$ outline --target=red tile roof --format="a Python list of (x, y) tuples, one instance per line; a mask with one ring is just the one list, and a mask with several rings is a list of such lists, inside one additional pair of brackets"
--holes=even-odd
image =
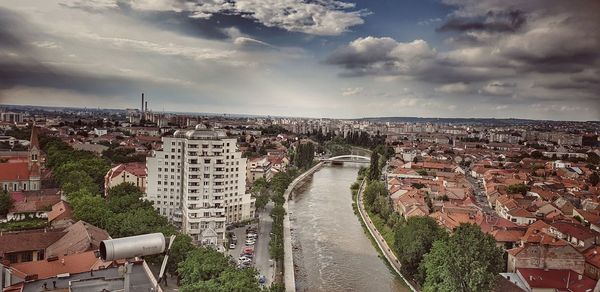
[(136, 176), (141, 177), (146, 177), (147, 175), (146, 167), (144, 163), (124, 163), (112, 168), (110, 171), (111, 173), (111, 178), (113, 178), (119, 175), (124, 171), (126, 171)]
[[(92, 270), (98, 266), (98, 262), (103, 263), (101, 259), (97, 258), (94, 251), (89, 251), (60, 257), (48, 261), (48, 259), (39, 261), (16, 263), (11, 265), (11, 269), (15, 269), (20, 272), (31, 277), (35, 275), (37, 279), (44, 279), (53, 277), (57, 275), (67, 273), (71, 274), (84, 272)], [(107, 267), (111, 263), (106, 263)]]
[(587, 249), (584, 253), (586, 263), (588, 263), (596, 267), (596, 268), (600, 268), (600, 247), (598, 246), (594, 246)]
[(556, 270), (552, 269), (548, 270), (531, 268), (518, 268), (517, 273), (521, 275), (523, 280), (533, 289), (555, 289), (559, 291), (581, 292), (592, 291), (596, 285), (596, 281), (570, 270)]
[(24, 162), (17, 163), (0, 163), (0, 181), (12, 181), (25, 180), (29, 180), (30, 173), (29, 170), (28, 163)]
[(52, 210), (48, 213), (48, 222), (50, 222), (61, 216), (64, 218), (70, 218), (72, 214), (72, 209), (69, 204), (64, 201), (60, 201), (52, 206)]
[(555, 222), (550, 225), (562, 233), (576, 238), (580, 240), (585, 240), (599, 236), (600, 236), (600, 233), (592, 230), (578, 223), (564, 222)]
[(53, 230), (51, 231), (37, 230), (32, 231), (10, 232), (6, 232), (0, 235), (0, 257), (7, 253), (39, 250), (45, 249), (67, 233), (62, 230)]

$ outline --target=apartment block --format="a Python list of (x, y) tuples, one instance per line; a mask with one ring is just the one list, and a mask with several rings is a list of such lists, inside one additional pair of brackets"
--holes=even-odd
[(152, 202), (158, 212), (180, 227), (182, 231), (191, 236), (197, 243), (215, 245), (223, 241), (226, 225), (237, 222), (254, 218), (254, 200), (246, 190), (246, 158), (242, 158), (235, 138), (228, 138), (224, 131), (210, 129), (198, 124), (194, 130), (180, 130), (175, 132), (172, 137), (162, 137), (163, 149), (153, 152), (146, 165), (148, 173), (146, 199)]

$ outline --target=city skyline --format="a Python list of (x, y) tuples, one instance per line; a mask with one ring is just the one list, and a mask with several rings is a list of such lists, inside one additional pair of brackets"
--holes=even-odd
[(199, 1), (70, 1), (0, 1), (0, 103), (8, 104), (118, 108), (137, 108), (140, 93), (145, 92), (151, 109), (157, 111), (230, 113), (256, 115), (346, 118), (375, 117), (403, 117), (513, 118), (563, 120), (600, 120), (599, 83), (600, 22), (594, 14), (600, 7), (600, 3), (592, 0), (566, 4), (561, 1), (478, 1), (456, 0), (430, 1), (315, 1)]

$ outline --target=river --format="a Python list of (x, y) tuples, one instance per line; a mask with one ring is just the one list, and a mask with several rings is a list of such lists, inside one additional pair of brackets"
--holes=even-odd
[(297, 291), (410, 291), (398, 276), (392, 273), (382, 260), (361, 226), (359, 219), (353, 212), (350, 185), (355, 181), (360, 165), (345, 162), (344, 166), (324, 166), (294, 190), (294, 200), (289, 203), (292, 232), (292, 242), (294, 249), (294, 263), (297, 267), (295, 276)]

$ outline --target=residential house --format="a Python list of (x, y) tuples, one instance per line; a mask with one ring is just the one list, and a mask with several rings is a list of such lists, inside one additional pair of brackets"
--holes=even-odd
[(124, 163), (116, 166), (110, 169), (105, 176), (104, 180), (105, 192), (105, 196), (108, 195), (108, 190), (111, 188), (123, 183), (130, 183), (134, 185), (139, 188), (142, 193), (145, 193), (146, 189), (147, 181), (147, 174), (146, 165), (143, 163)]

